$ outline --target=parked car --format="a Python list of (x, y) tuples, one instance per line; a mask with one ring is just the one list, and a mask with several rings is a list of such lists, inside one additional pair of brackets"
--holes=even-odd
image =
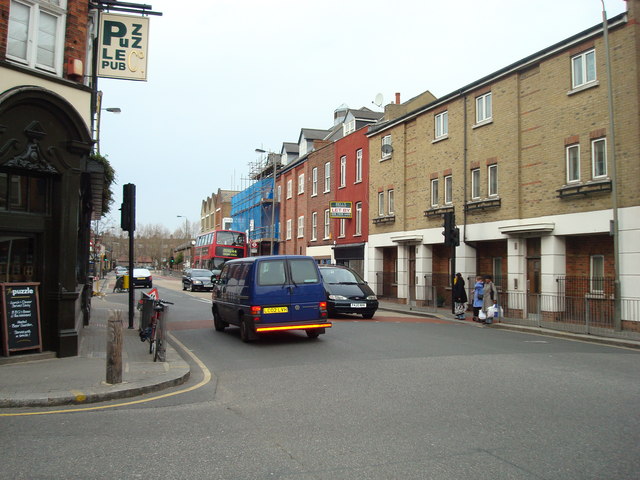
[(128, 273), (128, 268), (121, 266), (116, 266), (114, 270), (116, 274), (116, 276), (120, 276), (127, 275)]
[(259, 333), (288, 330), (304, 330), (309, 338), (316, 338), (332, 325), (327, 318), (325, 291), (316, 262), (312, 257), (276, 255), (251, 257), (231, 260), (225, 263), (219, 278), (214, 284), (212, 296), (212, 311), (215, 331), (222, 331), (230, 324), (240, 326), (240, 338), (246, 342), (256, 339)]
[(345, 266), (337, 265), (319, 265), (321, 275), (326, 293), (328, 313), (330, 317), (340, 314), (348, 314), (353, 313), (360, 314), (366, 319), (372, 319), (378, 307), (378, 302), (377, 297), (369, 286), (360, 276), (357, 272)]
[(153, 284), (152, 283), (152, 278), (151, 274), (149, 270), (145, 268), (134, 268), (132, 278), (129, 280), (134, 288), (138, 286), (152, 288)]
[(189, 289), (191, 291), (201, 290), (210, 291), (213, 287), (212, 278), (214, 274), (211, 270), (205, 269), (186, 269), (183, 274), (182, 279), (182, 289), (185, 290)]

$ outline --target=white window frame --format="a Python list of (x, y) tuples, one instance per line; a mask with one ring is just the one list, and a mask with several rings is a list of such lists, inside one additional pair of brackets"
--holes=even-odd
[(580, 181), (580, 148), (579, 144), (574, 144), (566, 147), (566, 173), (567, 175), (566, 180), (568, 184), (575, 183)]
[(324, 168), (324, 177), (325, 175), (324, 182), (324, 189), (323, 193), (327, 193), (331, 191), (331, 164), (330, 162), (326, 162)]
[(317, 167), (313, 167), (312, 172), (312, 196), (317, 196), (318, 190), (318, 169)]
[(277, 202), (281, 202), (281, 189), (282, 191), (281, 185), (278, 185), (277, 188)]
[(286, 240), (291, 240), (292, 230), (292, 219), (287, 219), (286, 222)]
[(391, 152), (385, 153), (382, 151), (384, 146), (387, 145), (392, 145), (392, 138), (391, 134), (389, 134), (382, 137), (381, 146), (381, 159), (386, 159), (390, 158), (392, 154)]
[(452, 175), (448, 175), (444, 177), (444, 204), (449, 205), (453, 203), (453, 180)]
[(356, 130), (356, 121), (357, 120), (353, 119), (351, 120), (343, 123), (343, 136), (347, 136), (348, 135)]
[(362, 235), (362, 202), (357, 202), (355, 206), (355, 231), (354, 236), (358, 236)]
[[(10, 60), (25, 65), (29, 67), (62, 76), (65, 42), (65, 34), (67, 7), (67, 0), (59, 0), (57, 6), (52, 2), (28, 0), (10, 0), (9, 5), (9, 18), (7, 32), (7, 40), (6, 57)], [(12, 48), (11, 34), (15, 34), (16, 23), (11, 21), (12, 4), (19, 4), (29, 9), (29, 15), (25, 41), (26, 49), (24, 57), (11, 53)], [(39, 29), (42, 15), (48, 15), (54, 18), (55, 24), (55, 31), (52, 36), (53, 40), (52, 65), (44, 64), (38, 61), (39, 40), (42, 33)]]
[(339, 238), (344, 238), (346, 235), (346, 220), (345, 218), (341, 218), (339, 221)]
[(362, 182), (363, 172), (363, 150), (359, 148), (356, 152), (355, 178), (355, 182), (353, 183), (358, 183)]
[(491, 164), (493, 165), (488, 165), (487, 170), (487, 175), (488, 179), (487, 190), (489, 197), (498, 197), (498, 164)]
[[(606, 138), (599, 138), (591, 141), (592, 165), (592, 178), (596, 179), (599, 178), (603, 178), (607, 177), (607, 149)], [(597, 145), (602, 143), (602, 151), (598, 150)], [(598, 158), (599, 153), (602, 155), (603, 159), (601, 162)], [(597, 169), (600, 164), (602, 165), (602, 171), (597, 171)]]
[(471, 170), (471, 198), (474, 200), (480, 199), (481, 195), (480, 170), (480, 168), (475, 168)]
[(312, 242), (317, 240), (317, 226), (318, 212), (313, 211), (315, 212), (312, 212), (311, 231), (311, 238)]
[(434, 139), (440, 139), (444, 138), (448, 136), (448, 111), (445, 111), (435, 115), (434, 122)]
[(303, 194), (304, 192), (305, 175), (304, 173), (300, 173), (298, 177), (298, 195)]
[(492, 120), (492, 91), (487, 93), (476, 97), (476, 124), (480, 124), (488, 122)]
[(324, 235), (323, 239), (327, 239), (330, 238), (330, 213), (329, 209), (325, 209), (324, 214)]
[(346, 155), (342, 155), (340, 159), (340, 188), (342, 188), (346, 187), (346, 167), (347, 159)]
[(596, 53), (594, 48), (571, 57), (572, 84), (572, 89), (576, 89), (597, 82), (596, 59)]
[(385, 205), (384, 198), (384, 191), (380, 191), (379, 193), (378, 191), (378, 216), (382, 217), (383, 216), (385, 215), (385, 211), (384, 209)]
[(299, 216), (297, 220), (297, 238), (303, 238), (304, 236), (304, 216)]
[(439, 204), (439, 179), (437, 178), (433, 178), (435, 179), (431, 179), (431, 206), (436, 208)]
[(288, 199), (292, 198), (292, 179), (288, 179), (287, 182), (287, 187), (286, 198)]
[(389, 189), (387, 192), (388, 215), (393, 215), (395, 212), (395, 200), (394, 189)]
[(590, 293), (595, 294), (604, 294), (604, 273), (605, 259), (604, 255), (590, 255)]

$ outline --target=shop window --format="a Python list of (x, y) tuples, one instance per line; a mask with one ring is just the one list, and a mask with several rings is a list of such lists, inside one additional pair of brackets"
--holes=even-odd
[(30, 282), (37, 281), (35, 269), (35, 242), (33, 238), (15, 236), (7, 235), (3, 235), (3, 239), (0, 242), (0, 282)]
[(51, 202), (51, 184), (50, 179), (40, 176), (20, 175), (4, 172), (0, 172), (0, 210), (22, 212), (45, 214), (49, 213)]

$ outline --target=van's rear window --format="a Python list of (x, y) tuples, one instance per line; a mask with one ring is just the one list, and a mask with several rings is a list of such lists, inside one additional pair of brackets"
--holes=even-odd
[(284, 260), (273, 260), (269, 261), (263, 261), (258, 264), (258, 275), (257, 280), (259, 285), (267, 286), (268, 285), (281, 285), (285, 284), (285, 271)]
[(297, 284), (302, 283), (319, 283), (319, 281), (316, 264), (312, 259), (304, 258), (299, 259), (290, 259), (290, 263), (293, 283)]

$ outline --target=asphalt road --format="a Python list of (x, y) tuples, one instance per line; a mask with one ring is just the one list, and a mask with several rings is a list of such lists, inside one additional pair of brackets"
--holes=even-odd
[[(213, 373), (212, 381), (190, 392), (137, 405), (106, 410), (0, 419), (0, 478), (136, 478), (293, 479), (635, 479), (640, 477), (640, 352), (624, 349), (382, 312), (372, 320), (338, 319), (327, 333), (312, 341), (303, 333), (278, 333), (251, 344), (243, 344), (235, 327), (221, 333), (213, 331), (207, 293), (180, 292), (176, 282), (155, 280), (162, 297), (173, 302), (173, 336)], [(194, 359), (190, 383), (175, 390), (198, 384), (204, 378)]]

